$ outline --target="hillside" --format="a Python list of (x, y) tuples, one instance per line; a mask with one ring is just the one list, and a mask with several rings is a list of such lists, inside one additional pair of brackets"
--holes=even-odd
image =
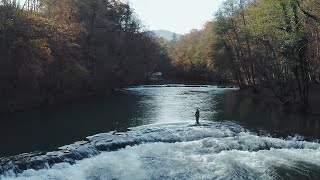
[(182, 35), (180, 34), (175, 33), (167, 30), (153, 30), (152, 32), (158, 37), (163, 37), (165, 39), (170, 41), (173, 40), (174, 35), (176, 35), (178, 41), (179, 37), (180, 39)]

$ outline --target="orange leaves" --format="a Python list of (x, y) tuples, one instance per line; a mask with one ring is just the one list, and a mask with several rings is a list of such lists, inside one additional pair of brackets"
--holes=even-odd
[(78, 63), (74, 63), (71, 65), (71, 69), (70, 69), (73, 74), (78, 77), (85, 77), (89, 76), (90, 73), (89, 72), (87, 68), (82, 65), (81, 65)]
[(49, 62), (50, 61), (52, 60), (51, 49), (48, 47), (49, 45), (46, 39), (38, 39), (34, 40), (31, 40), (31, 42), (34, 46), (35, 50), (36, 48), (37, 54), (39, 57), (40, 58), (44, 60)]
[(71, 44), (79, 38), (83, 37), (86, 31), (84, 27), (81, 24), (73, 22), (65, 23), (67, 22), (56, 21), (58, 20), (43, 17), (41, 14), (31, 13), (26, 12), (22, 16), (20, 20), (24, 23), (22, 24), (30, 25), (27, 27), (20, 27), (26, 31), (30, 32), (32, 36), (35, 36), (40, 38), (44, 38), (49, 39), (47, 40), (51, 42), (53, 41), (59, 44), (62, 44), (71, 43)]

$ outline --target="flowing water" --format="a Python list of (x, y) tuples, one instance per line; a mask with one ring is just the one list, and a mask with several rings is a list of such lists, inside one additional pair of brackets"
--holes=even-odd
[[(101, 179), (168, 179), (320, 179), (320, 159), (319, 126), (318, 117), (287, 113), (277, 106), (271, 106), (264, 102), (249, 98), (239, 97), (234, 94), (237, 89), (223, 89), (212, 86), (171, 86), (144, 86), (120, 90), (114, 94), (112, 98), (90, 100), (79, 102), (66, 106), (45, 108), (31, 112), (23, 112), (3, 117), (4, 125), (0, 134), (5, 139), (1, 146), (0, 171), (0, 179), (75, 179), (79, 180), (86, 179), (90, 180)], [(196, 125), (194, 114), (198, 107), (200, 111), (200, 125)]]

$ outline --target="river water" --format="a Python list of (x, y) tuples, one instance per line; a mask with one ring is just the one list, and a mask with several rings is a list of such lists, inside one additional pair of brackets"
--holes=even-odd
[[(3, 125), (0, 130), (2, 140), (0, 152), (0, 179), (75, 179), (79, 180), (86, 179), (226, 179), (320, 179), (320, 145), (319, 141), (320, 133), (319, 117), (302, 115), (293, 113), (287, 113), (279, 106), (271, 105), (265, 102), (245, 97), (240, 97), (235, 94), (236, 88), (224, 89), (213, 86), (195, 86), (171, 85), (169, 86), (144, 86), (119, 90), (111, 97), (91, 99), (57, 107), (45, 107), (37, 110), (2, 116)], [(200, 125), (196, 125), (194, 114), (197, 107), (200, 111)]]

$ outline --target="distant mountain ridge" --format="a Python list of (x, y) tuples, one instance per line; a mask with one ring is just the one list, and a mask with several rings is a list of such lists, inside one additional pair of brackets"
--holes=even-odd
[(183, 35), (179, 34), (166, 30), (154, 30), (150, 32), (154, 33), (157, 37), (162, 37), (167, 40), (169, 41), (173, 40), (174, 35), (176, 35), (177, 39), (177, 40), (181, 38), (181, 36)]

